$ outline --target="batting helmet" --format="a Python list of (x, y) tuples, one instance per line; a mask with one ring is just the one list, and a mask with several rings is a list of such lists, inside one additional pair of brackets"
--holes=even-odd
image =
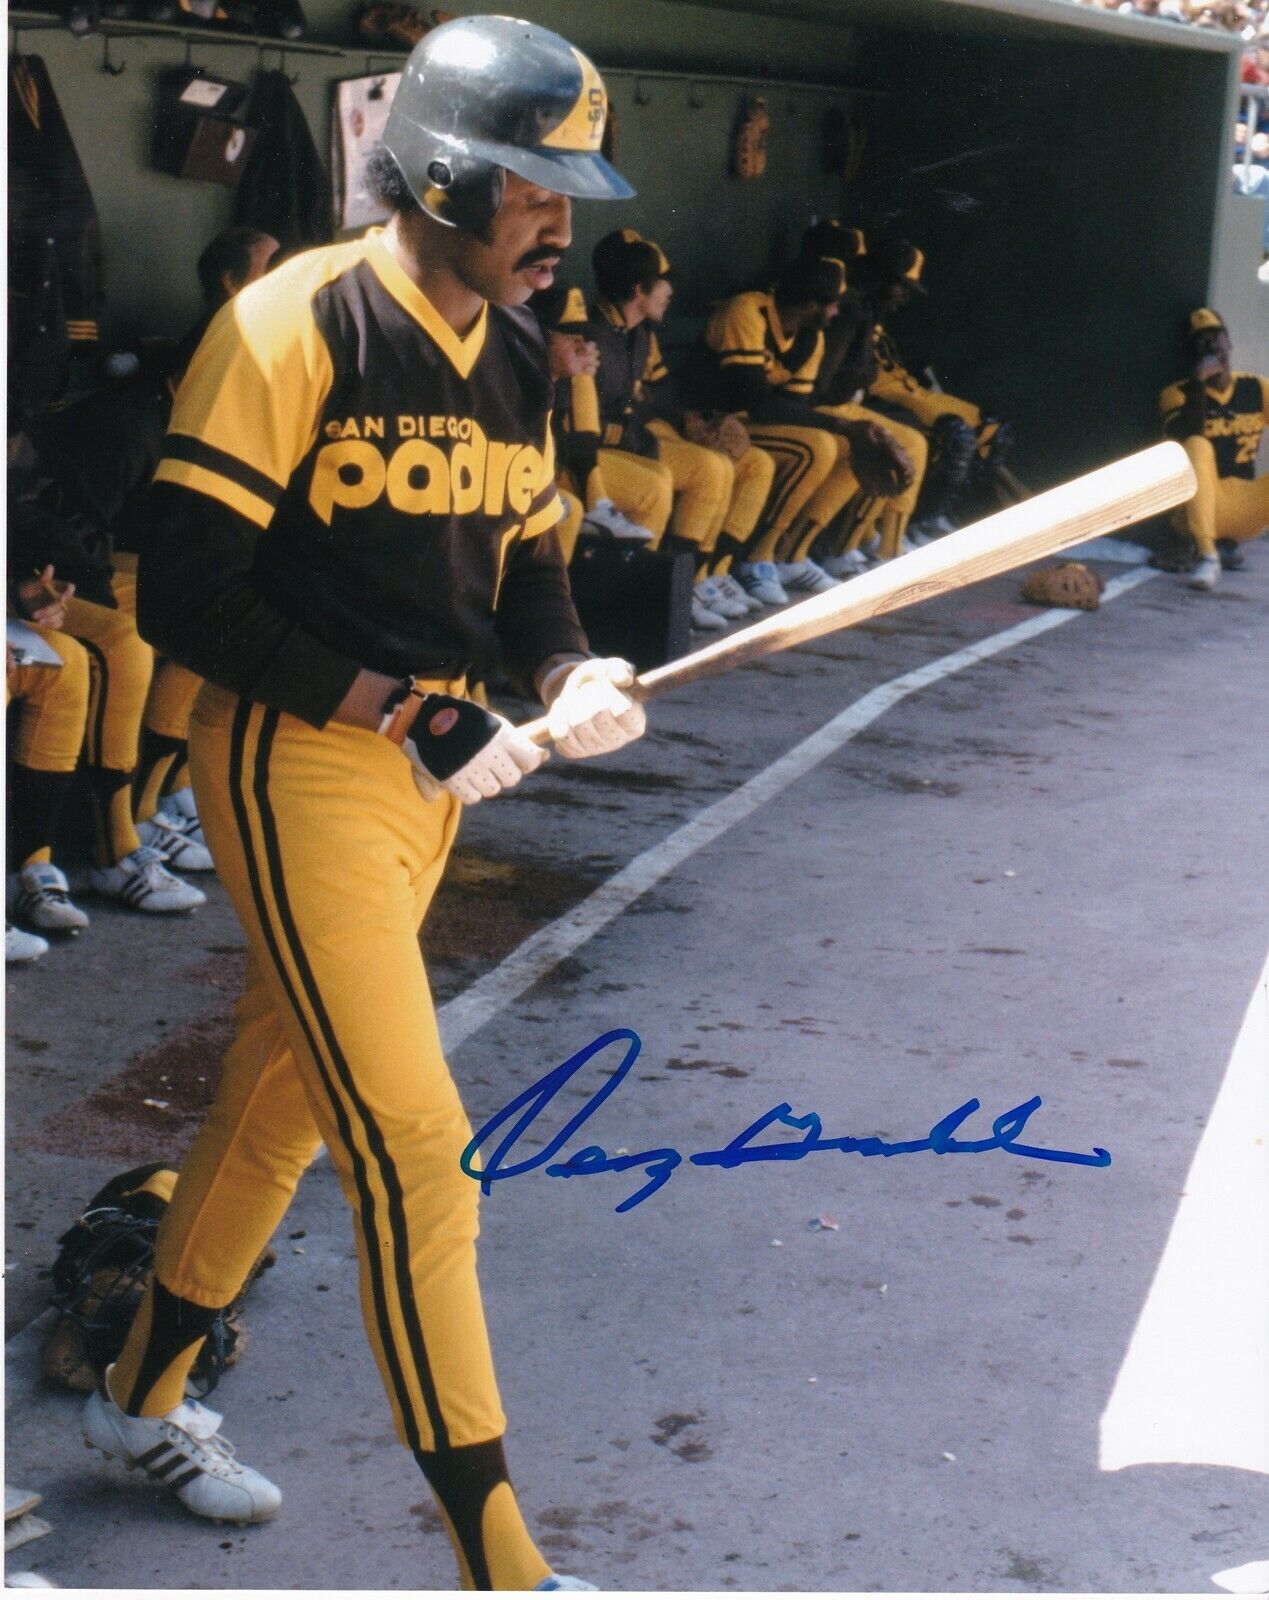
[(528, 22), (498, 15), (457, 18), (429, 32), (410, 54), (381, 138), (421, 207), (439, 222), (471, 232), (481, 232), (496, 214), (502, 201), (505, 169), (555, 193), (583, 199), (629, 199), (635, 191), (599, 153), (607, 112), (606, 90), (593, 63), (560, 36)]

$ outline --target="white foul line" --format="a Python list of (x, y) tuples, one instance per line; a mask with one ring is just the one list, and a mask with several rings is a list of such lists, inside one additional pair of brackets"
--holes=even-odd
[(1161, 1260), (1101, 1421), (1099, 1465), (1105, 1471), (1146, 1463), (1208, 1464), (1269, 1473), (1269, 957), (1257, 983), (1212, 1112), (1196, 1152)]
[[(445, 1050), (454, 1051), (496, 1015), (626, 910), (633, 902), (700, 850), (783, 792), (904, 699), (933, 684), (1075, 619), (1079, 611), (1048, 609), (1008, 629), (931, 662), (874, 688), (726, 797), (710, 805), (632, 861), (564, 915), (528, 937), (496, 967), (437, 1010)], [(1158, 575), (1156, 569), (1140, 566), (1109, 581), (1102, 596), (1103, 604)]]

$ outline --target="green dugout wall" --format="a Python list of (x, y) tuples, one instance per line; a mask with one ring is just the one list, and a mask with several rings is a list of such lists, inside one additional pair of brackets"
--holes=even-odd
[[(743, 0), (712, 4), (660, 0), (518, 0), (522, 14), (565, 33), (607, 68), (617, 120), (617, 161), (640, 191), (629, 205), (579, 208), (570, 278), (586, 282), (590, 244), (610, 226), (631, 225), (662, 242), (678, 273), (671, 340), (688, 334), (712, 297), (763, 282), (816, 214), (903, 233), (927, 251), (929, 296), (896, 319), (895, 332), (914, 366), (930, 363), (944, 384), (1018, 423), (1018, 471), (1042, 485), (1149, 439), (1156, 391), (1177, 369), (1179, 323), (1214, 280), (1229, 153), (1237, 48), (1190, 29), (1091, 12), (1062, 0)], [(117, 344), (149, 333), (178, 334), (197, 310), (193, 263), (203, 243), (231, 219), (230, 191), (150, 171), (147, 153), (155, 71), (186, 60), (185, 38), (172, 33), (110, 39), (118, 77), (102, 73), (102, 36), (78, 40), (12, 11), (9, 42), (44, 57), (99, 204), (108, 255), (108, 332)], [(389, 57), (294, 48), (285, 57), (320, 151), (328, 155), (331, 82), (394, 65)], [(730, 133), (744, 93), (764, 93), (772, 121), (766, 175), (745, 183), (726, 175)], [(259, 61), (256, 47), (196, 34), (191, 58), (216, 74), (248, 79)], [(863, 154), (849, 183), (825, 159), (825, 118), (834, 108), (843, 114)], [(308, 0), (311, 45), (345, 40), (351, 6)]]

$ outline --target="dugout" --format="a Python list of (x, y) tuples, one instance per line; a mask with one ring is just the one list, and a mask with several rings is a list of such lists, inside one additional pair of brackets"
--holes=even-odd
[[(1221, 290), (1245, 359), (1256, 312), (1254, 218), (1242, 219), (1228, 193), (1238, 42), (1188, 28), (1102, 13), (1059, 0), (612, 0), (518, 0), (522, 14), (567, 34), (606, 68), (617, 120), (617, 161), (640, 191), (630, 205), (579, 208), (572, 276), (588, 281), (588, 248), (607, 227), (629, 224), (658, 239), (674, 261), (678, 286), (670, 343), (688, 334), (712, 297), (760, 283), (793, 249), (802, 228), (816, 213), (905, 234), (927, 251), (930, 298), (906, 311), (894, 330), (916, 366), (929, 361), (942, 381), (1018, 422), (1018, 470), (1041, 485), (1152, 438), (1154, 394), (1176, 371), (1182, 314)], [(104, 326), (114, 343), (182, 331), (198, 306), (193, 263), (205, 240), (231, 220), (231, 191), (153, 171), (147, 157), (156, 72), (188, 60), (238, 80), (279, 63), (279, 45), (192, 28), (105, 22), (100, 34), (76, 40), (48, 16), (10, 11), (10, 48), (43, 55), (95, 195), (107, 249), (109, 304)], [(310, 34), (283, 58), (320, 151), (329, 152), (331, 83), (398, 64), (349, 45), (351, 4), (306, 0)], [(729, 139), (742, 98), (762, 93), (771, 119), (767, 173), (751, 182), (728, 177)]]

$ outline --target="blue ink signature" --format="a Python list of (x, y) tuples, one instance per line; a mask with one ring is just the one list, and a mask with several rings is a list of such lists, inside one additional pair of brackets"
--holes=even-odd
[[(524, 1091), (482, 1125), (464, 1151), (459, 1165), (489, 1196), (494, 1182), (523, 1175), (545, 1165), (548, 1177), (569, 1178), (642, 1168), (649, 1181), (614, 1208), (619, 1214), (635, 1208), (662, 1187), (685, 1158), (674, 1148), (666, 1147), (610, 1156), (600, 1145), (587, 1145), (559, 1163), (551, 1160), (620, 1085), (639, 1056), (642, 1041), (633, 1030), (618, 1027), (601, 1035)], [(954, 1135), (981, 1106), (977, 1098), (969, 1099), (934, 1125), (926, 1138), (891, 1143), (874, 1136), (824, 1138), (819, 1114), (795, 1115), (787, 1101), (776, 1105), (721, 1148), (693, 1153), (688, 1159), (695, 1165), (728, 1169), (758, 1161), (796, 1161), (815, 1153), (833, 1151), (887, 1157), (927, 1152), (937, 1155), (979, 1154), (997, 1150), (1034, 1160), (1105, 1168), (1112, 1163), (1109, 1151), (1096, 1146), (1090, 1154), (1043, 1148), (1017, 1142), (1030, 1118), (1043, 1102), (1038, 1095), (994, 1118), (990, 1137), (961, 1140)], [(504, 1165), (506, 1156), (559, 1092), (590, 1061), (615, 1044), (626, 1044), (623, 1061), (591, 1098), (539, 1152)], [(779, 1128), (796, 1130), (802, 1137), (784, 1142), (752, 1143), (762, 1133)], [(475, 1166), (483, 1145), (502, 1134), (489, 1159)]]

